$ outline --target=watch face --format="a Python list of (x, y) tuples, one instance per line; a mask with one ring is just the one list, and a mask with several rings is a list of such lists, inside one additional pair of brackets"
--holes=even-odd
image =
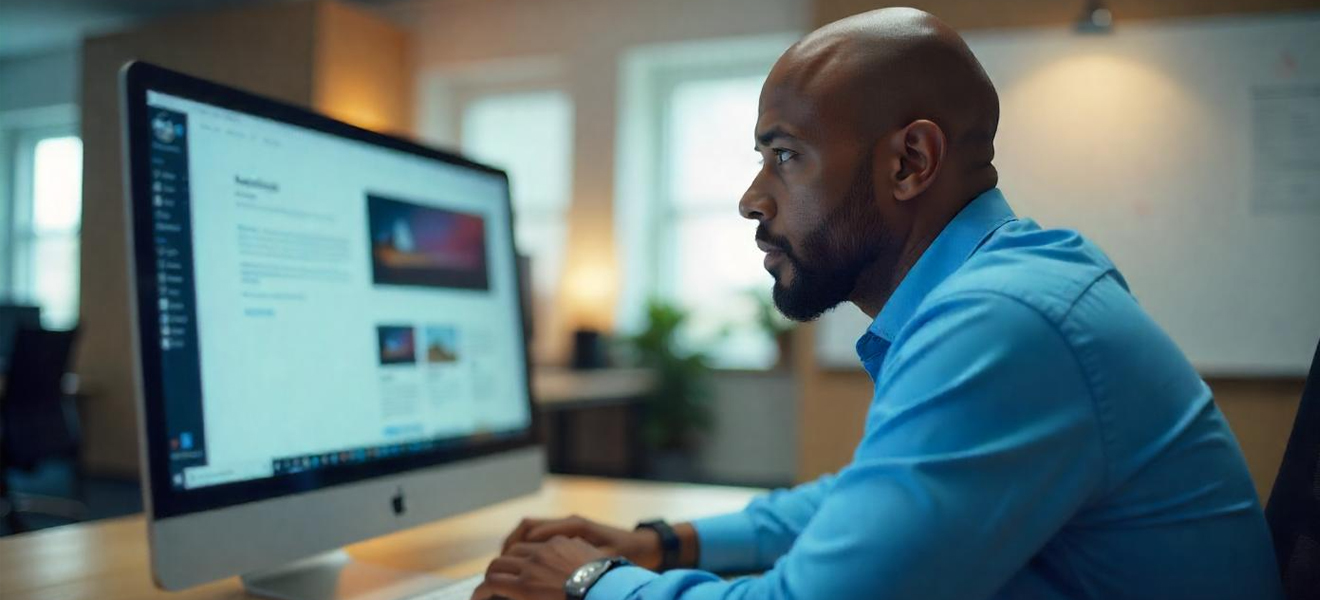
[(565, 585), (565, 591), (570, 598), (582, 598), (599, 577), (608, 569), (611, 563), (610, 559), (601, 559), (586, 564), (576, 570), (570, 577)]

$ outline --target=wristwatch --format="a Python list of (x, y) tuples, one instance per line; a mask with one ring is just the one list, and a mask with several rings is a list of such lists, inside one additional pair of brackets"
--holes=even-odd
[(662, 572), (680, 567), (679, 563), (681, 548), (681, 541), (674, 529), (664, 520), (658, 519), (639, 523), (634, 530), (648, 529), (654, 531), (659, 537), (662, 551), (661, 562), (658, 571)]
[(566, 581), (564, 585), (564, 590), (568, 600), (584, 600), (591, 587), (605, 574), (614, 568), (634, 565), (630, 561), (620, 556), (596, 560), (590, 562), (578, 568)]

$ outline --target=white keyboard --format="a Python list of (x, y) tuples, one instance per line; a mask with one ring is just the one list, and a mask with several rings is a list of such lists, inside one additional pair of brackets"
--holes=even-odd
[(479, 574), (468, 578), (456, 581), (444, 587), (428, 591), (416, 596), (412, 596), (408, 600), (470, 600), (473, 592), (484, 579), (484, 574)]

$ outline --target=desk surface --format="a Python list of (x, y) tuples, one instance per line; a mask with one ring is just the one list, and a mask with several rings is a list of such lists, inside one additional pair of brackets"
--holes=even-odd
[[(676, 521), (741, 509), (759, 489), (606, 480), (586, 478), (549, 477), (539, 493), (470, 513), (350, 546), (347, 551), (356, 559), (400, 569), (434, 572), (444, 576), (459, 577), (480, 573), (495, 554), (501, 540), (522, 516), (564, 516), (574, 513), (627, 527), (642, 519), (660, 516)], [(155, 589), (149, 574), (145, 521), (138, 516), (61, 527), (0, 539), (0, 599), (13, 600), (44, 598), (114, 600), (168, 598), (176, 600), (246, 598), (236, 577), (173, 594)]]

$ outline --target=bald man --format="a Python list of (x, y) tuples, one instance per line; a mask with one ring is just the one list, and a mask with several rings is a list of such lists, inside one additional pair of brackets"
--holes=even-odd
[[(764, 164), (739, 203), (742, 216), (759, 222), (757, 235), (779, 309), (794, 320), (809, 320), (847, 300), (874, 319), (857, 344), (859, 358), (876, 385), (862, 439), (850, 464), (833, 476), (757, 498), (743, 511), (682, 524), (646, 523), (629, 532), (583, 519), (526, 520), (511, 534), (475, 596), (533, 599), (863, 598), (941, 600), (1009, 599), (1279, 599), (1279, 578), (1262, 512), (1239, 448), (1204, 383), (1174, 345), (1140, 308), (1114, 266), (1096, 247), (1072, 230), (1046, 230), (1014, 215), (999, 189), (992, 159), (999, 104), (992, 84), (964, 42), (949, 27), (920, 10), (887, 9), (856, 16), (819, 29), (789, 49), (774, 66), (762, 90), (755, 140)], [(762, 576), (723, 580), (717, 574), (754, 572)]]

